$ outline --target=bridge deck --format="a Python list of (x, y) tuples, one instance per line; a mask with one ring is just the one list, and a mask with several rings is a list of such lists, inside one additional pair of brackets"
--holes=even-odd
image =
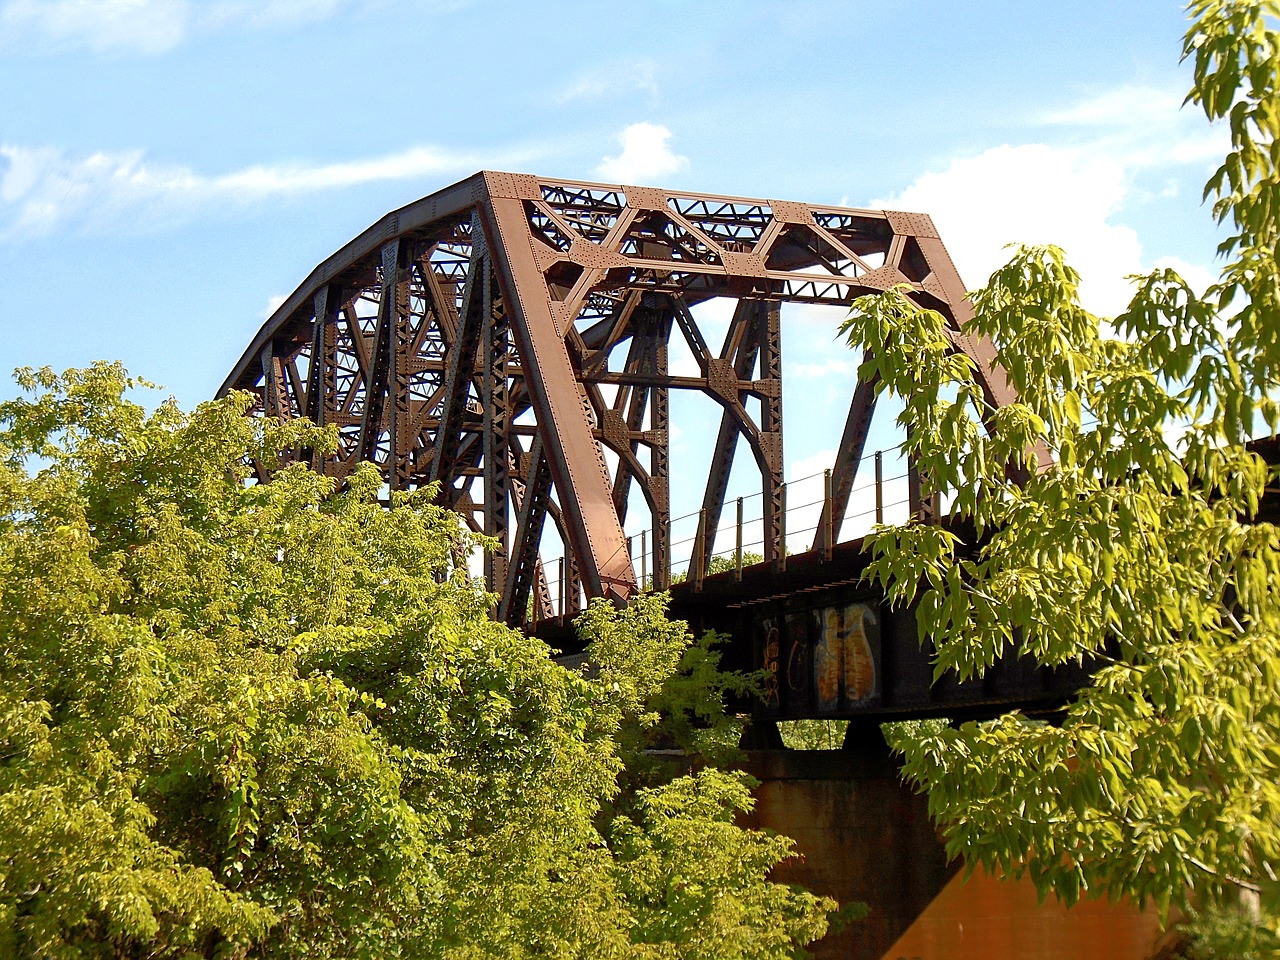
[[(952, 673), (933, 681), (932, 644), (919, 642), (914, 609), (892, 611), (862, 578), (869, 557), (860, 540), (834, 546), (828, 559), (820, 550), (789, 556), (784, 565), (766, 562), (708, 576), (697, 584), (689, 581), (673, 584), (671, 614), (688, 621), (696, 632), (713, 629), (727, 637), (721, 662), (726, 669), (767, 671), (766, 702), (755, 707), (758, 716), (781, 720), (813, 718), (884, 720), (942, 716), (958, 719), (987, 718), (1015, 709), (1042, 715), (1056, 714), (1087, 679), (1088, 670), (1078, 667), (1043, 669), (1027, 658), (1006, 657), (980, 680), (961, 683)], [(581, 651), (571, 629), (557, 620), (539, 625), (538, 634), (566, 653)]]

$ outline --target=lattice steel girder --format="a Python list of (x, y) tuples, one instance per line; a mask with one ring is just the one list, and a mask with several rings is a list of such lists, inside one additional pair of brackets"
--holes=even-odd
[[(340, 451), (317, 466), (342, 478), (362, 458), (378, 463), (392, 488), (408, 488), (440, 480), (442, 502), (462, 509), (470, 525), (513, 541), (486, 567), (506, 620), (522, 622), (531, 589), (544, 616), (553, 593), (564, 592), (564, 608), (576, 611), (583, 594), (625, 600), (637, 585), (622, 524), (633, 485), (645, 499), (651, 519), (654, 583), (665, 584), (670, 565), (669, 390), (697, 390), (721, 405), (721, 426), (705, 485), (706, 539), (714, 537), (739, 434), (746, 440), (758, 468), (765, 507), (765, 555), (781, 555), (782, 395), (778, 304), (786, 301), (848, 305), (855, 297), (904, 284), (911, 299), (948, 317), (953, 346), (974, 359), (987, 401), (993, 409), (1015, 399), (990, 342), (969, 332), (972, 311), (960, 279), (928, 216), (568, 181), (485, 171), (387, 215), (316, 268), (261, 328), (219, 391), (254, 389), (266, 416), (308, 416), (339, 429)], [(874, 408), (873, 384), (861, 384), (853, 398), (832, 479), (834, 516), (842, 515)], [(716, 297), (739, 301), (722, 348), (714, 352), (690, 308)], [(538, 557), (543, 515), (553, 518), (571, 585), (550, 587)], [(684, 339), (698, 367), (698, 376), (670, 376), (666, 352), (673, 333)], [(611, 478), (605, 451), (617, 457)]]

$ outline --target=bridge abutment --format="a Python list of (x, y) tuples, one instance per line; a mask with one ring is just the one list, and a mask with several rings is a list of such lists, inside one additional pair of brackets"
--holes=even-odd
[(1129, 904), (1085, 900), (1069, 910), (1051, 895), (1042, 904), (1029, 881), (998, 880), (978, 871), (966, 882), (958, 861), (948, 862), (944, 848), (928, 816), (926, 797), (916, 794), (899, 776), (899, 763), (880, 737), (862, 736), (844, 750), (748, 750), (742, 767), (759, 781), (756, 807), (743, 825), (771, 829), (795, 839), (800, 857), (777, 867), (774, 880), (797, 883), (845, 903), (860, 901), (869, 905), (871, 914), (809, 948), (818, 960), (1142, 960), (1155, 956), (1160, 944), (1159, 925), (1153, 911), (1142, 912)]
[(828, 936), (814, 950), (816, 957), (855, 960), (877, 960), (889, 950), (955, 874), (959, 864), (950, 864), (929, 818), (926, 798), (913, 792), (899, 777), (899, 764), (880, 737), (850, 750), (749, 750), (744, 768), (759, 781), (756, 807), (745, 825), (771, 829), (794, 839), (802, 856), (778, 867), (773, 878), (781, 882), (793, 882), (846, 903), (864, 901), (872, 910), (866, 918)]

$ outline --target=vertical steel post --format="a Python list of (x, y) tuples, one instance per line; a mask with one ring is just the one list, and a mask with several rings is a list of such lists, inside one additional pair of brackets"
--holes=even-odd
[[(659, 385), (651, 388), (650, 428), (662, 438), (651, 447), (651, 481), (656, 507), (652, 517), (653, 584), (656, 589), (668, 589), (671, 581), (670, 459), (669, 438), (671, 429), (668, 385)], [(674, 319), (673, 309), (668, 299), (660, 307), (649, 304), (644, 316), (651, 342), (647, 355), (650, 372), (664, 382), (668, 376), (668, 343)]]
[(736, 506), (736, 538), (735, 561), (735, 579), (740, 582), (742, 578), (743, 556), (743, 529), (744, 507), (743, 498), (738, 496)]
[(642, 529), (640, 533), (640, 565), (641, 569), (640, 584), (640, 589), (644, 590), (648, 589), (647, 548), (647, 531)]
[(833, 542), (833, 519), (832, 472), (829, 468), (824, 473), (824, 485), (823, 520), (824, 525), (823, 538), (823, 550), (822, 555), (824, 561), (828, 561), (832, 558)]
[(494, 242), (493, 258), (502, 290), (504, 307), (516, 350), (524, 362), (520, 367), (525, 391), (543, 442), (573, 559), (575, 583), (583, 584), (587, 597), (606, 597), (624, 603), (635, 590), (634, 573), (624, 557), (625, 537), (612, 496), (612, 479), (598, 442), (593, 435), (595, 413), (590, 402), (583, 404), (579, 377), (566, 339), (565, 321), (558, 318), (529, 236), (530, 227), (521, 192), (537, 191), (535, 179), (521, 180), (487, 171), (481, 174), (488, 195), (481, 219)]
[(493, 274), (486, 273), (482, 280), (484, 370), (482, 382), (483, 414), (483, 469), (485, 534), (498, 540), (497, 550), (485, 553), (485, 572), (488, 589), (500, 593), (504, 592), (511, 547), (509, 531), (510, 469), (510, 379), (508, 367), (510, 336), (510, 321)]
[[(336, 322), (341, 296), (336, 286), (327, 284), (320, 287), (313, 299), (315, 317), (313, 323), (312, 343), (310, 351), (306, 415), (318, 426), (323, 426), (335, 420), (335, 364)], [(309, 460), (314, 471), (322, 473), (325, 455), (314, 450), (304, 451), (304, 458)]]
[[(357, 459), (375, 462), (378, 444), (384, 423), (385, 403), (388, 390), (394, 385), (395, 357), (395, 329), (398, 318), (396, 307), (396, 288), (398, 280), (401, 244), (398, 238), (383, 245), (380, 252), (381, 264), (377, 322), (375, 330), (370, 369), (366, 371), (364, 405), (357, 448)], [(393, 403), (389, 423), (388, 482), (395, 485), (395, 438), (394, 407)]]
[(785, 508), (780, 490), (785, 486), (782, 423), (782, 371), (779, 302), (768, 302), (758, 325), (760, 342), (760, 374), (763, 380), (776, 382), (778, 391), (776, 397), (771, 394), (761, 397), (759, 432), (759, 441), (763, 454), (762, 474), (764, 555), (766, 560), (778, 561), (785, 552), (784, 518)]
[(394, 283), (391, 288), (392, 351), (391, 356), (392, 369), (388, 377), (389, 408), (388, 463), (387, 478), (392, 489), (408, 489), (413, 478), (414, 466), (411, 460), (413, 447), (412, 426), (413, 407), (412, 386), (414, 377), (413, 362), (415, 331), (410, 292), (412, 270), (406, 259), (409, 255), (409, 244), (400, 243), (395, 268)]
[(875, 519), (877, 526), (884, 523), (883, 476), (883, 456), (881, 451), (876, 451), (875, 456)]
[[(909, 458), (907, 469), (909, 522), (918, 522), (922, 520), (924, 512), (922, 501), (923, 487), (921, 473), (915, 460)], [(910, 431), (908, 431), (908, 439), (910, 439)]]
[(567, 574), (565, 556), (560, 556), (558, 565), (559, 567), (558, 574), (559, 614), (562, 619), (566, 615), (566, 578)]
[(707, 569), (708, 558), (706, 556), (706, 534), (707, 512), (705, 508), (699, 510), (698, 515), (697, 529), (695, 533), (693, 555), (691, 563), (690, 579), (694, 586), (695, 591), (701, 590), (703, 579)]

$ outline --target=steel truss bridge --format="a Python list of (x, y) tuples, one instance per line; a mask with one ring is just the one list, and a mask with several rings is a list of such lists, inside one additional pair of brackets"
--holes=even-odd
[[(776, 697), (764, 710), (776, 716), (892, 714), (1058, 703), (1081, 680), (1012, 664), (967, 689), (934, 687), (909, 614), (882, 610), (857, 584), (864, 560), (848, 518), (855, 484), (874, 493), (876, 508), (855, 504), (853, 514), (884, 510), (880, 455), (865, 450), (877, 394), (874, 381), (860, 381), (850, 397), (835, 463), (790, 510), (783, 473), (782, 303), (849, 305), (855, 298), (901, 285), (912, 300), (947, 317), (952, 345), (973, 360), (991, 409), (1015, 399), (990, 342), (969, 332), (972, 310), (956, 270), (929, 216), (564, 180), (484, 171), (385, 216), (318, 266), (261, 327), (220, 389), (255, 391), (261, 415), (336, 425), (340, 439), (335, 455), (311, 454), (313, 467), (342, 479), (362, 460), (377, 464), (392, 490), (440, 484), (438, 501), (499, 544), (483, 568), (500, 620), (563, 639), (566, 622), (594, 596), (624, 602), (638, 590), (669, 587), (676, 571), (676, 612), (734, 634), (736, 665), (766, 665), (778, 678)], [(720, 423), (705, 476), (671, 475), (672, 391), (696, 392), (714, 403)], [(743, 499), (727, 497), (739, 443), (759, 484), (745, 522)], [(732, 316), (718, 345), (693, 310), (713, 298), (732, 301)], [(683, 518), (671, 516), (672, 482), (702, 490), (701, 509)], [(915, 469), (907, 463), (908, 513), (927, 520), (931, 507)], [(763, 563), (742, 571), (744, 524)], [(637, 537), (623, 533), (629, 512), (646, 520)], [(672, 372), (673, 343), (694, 362)]]

